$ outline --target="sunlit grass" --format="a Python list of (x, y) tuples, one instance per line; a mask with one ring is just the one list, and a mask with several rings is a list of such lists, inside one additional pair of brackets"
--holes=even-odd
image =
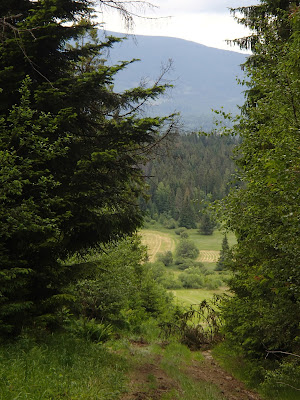
[[(154, 226), (149, 229), (142, 229), (140, 233), (143, 239), (143, 243), (148, 246), (149, 252), (151, 255), (152, 253), (156, 254), (160, 252), (170, 251), (174, 252), (176, 246), (180, 240), (180, 236), (175, 233), (175, 229), (167, 229), (156, 223)], [(188, 238), (194, 242), (200, 251), (220, 251), (222, 247), (222, 242), (224, 235), (224, 233), (218, 230), (215, 230), (212, 235), (200, 235), (196, 229), (190, 229), (186, 231), (189, 236)], [(228, 233), (227, 236), (230, 247), (237, 242), (233, 233)], [(150, 260), (154, 262), (154, 259)], [(215, 262), (213, 264), (215, 267)], [(158, 238), (161, 237), (161, 240)]]
[(182, 289), (174, 290), (170, 291), (174, 294), (175, 298), (175, 301), (178, 301), (178, 303), (187, 306), (189, 306), (193, 304), (198, 304), (202, 302), (204, 300), (212, 300), (214, 296), (214, 295), (218, 294), (220, 295), (224, 293), (226, 289), (227, 288), (220, 288), (215, 290), (197, 289)]

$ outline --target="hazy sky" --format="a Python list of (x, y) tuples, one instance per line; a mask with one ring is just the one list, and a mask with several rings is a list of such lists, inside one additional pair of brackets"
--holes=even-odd
[[(193, 41), (209, 46), (223, 49), (239, 51), (238, 47), (230, 47), (224, 40), (238, 38), (247, 35), (248, 33), (243, 26), (238, 24), (230, 14), (228, 7), (237, 7), (258, 4), (260, 0), (153, 0), (149, 2), (157, 7), (153, 8), (138, 7), (139, 2), (137, 2), (135, 13), (157, 19), (134, 18), (135, 24), (133, 33), (145, 35), (166, 36), (175, 37)], [(124, 25), (117, 12), (110, 12), (106, 11), (103, 16), (105, 23), (105, 29), (117, 32), (127, 32)]]

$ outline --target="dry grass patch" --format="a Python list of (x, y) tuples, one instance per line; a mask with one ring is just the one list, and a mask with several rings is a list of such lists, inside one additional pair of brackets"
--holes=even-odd
[(175, 241), (169, 234), (152, 230), (143, 230), (140, 232), (142, 240), (142, 244), (147, 246), (148, 250), (149, 261), (151, 262), (155, 261), (158, 253), (162, 253), (168, 251), (175, 252)]

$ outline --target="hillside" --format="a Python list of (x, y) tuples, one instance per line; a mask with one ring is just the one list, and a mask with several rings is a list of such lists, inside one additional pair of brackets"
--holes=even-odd
[[(193, 42), (175, 38), (137, 35), (127, 35), (127, 39), (120, 43), (116, 43), (108, 56), (108, 63), (114, 63), (121, 60), (141, 59), (142, 60), (129, 66), (126, 71), (122, 71), (116, 79), (115, 88), (121, 90), (138, 85), (142, 81), (154, 82), (159, 75), (162, 67), (171, 59), (173, 63), (172, 68), (164, 79), (175, 86), (164, 98), (157, 101), (151, 106), (151, 113), (164, 114), (176, 111), (180, 112), (186, 128), (199, 129), (202, 125), (203, 129), (210, 129), (213, 121), (213, 115), (211, 109), (219, 109), (223, 107), (226, 112), (237, 112), (237, 105), (243, 104), (242, 87), (237, 84), (236, 77), (242, 77), (240, 65), (244, 62), (246, 56), (240, 53), (212, 48)], [(107, 35), (111, 34), (118, 37), (124, 37), (124, 34), (107, 31)], [(103, 37), (103, 31), (100, 31), (100, 36)]]

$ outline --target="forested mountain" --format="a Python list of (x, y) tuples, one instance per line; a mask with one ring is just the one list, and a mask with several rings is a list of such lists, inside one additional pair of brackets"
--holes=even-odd
[(171, 218), (187, 228), (194, 227), (199, 220), (208, 202), (222, 198), (228, 193), (234, 170), (234, 164), (231, 159), (233, 147), (237, 144), (237, 140), (230, 137), (212, 136), (201, 136), (195, 132), (185, 135), (177, 135), (169, 145), (164, 144), (156, 157), (145, 166), (145, 173), (149, 187), (149, 202), (142, 204), (153, 220), (165, 215), (167, 219)]
[[(108, 54), (108, 63), (115, 63), (121, 60), (141, 59), (122, 71), (116, 76), (115, 83), (116, 90), (122, 90), (139, 85), (141, 81), (154, 83), (160, 74), (162, 65), (168, 65), (168, 60), (172, 59), (172, 67), (164, 77), (164, 80), (172, 84), (174, 88), (169, 90), (165, 97), (152, 102), (151, 106), (146, 110), (159, 115), (164, 115), (176, 111), (180, 111), (185, 127), (193, 130), (201, 128), (210, 131), (214, 117), (211, 109), (219, 109), (223, 107), (226, 112), (237, 112), (237, 105), (242, 105), (244, 101), (242, 86), (238, 85), (236, 77), (242, 78), (243, 74), (240, 65), (245, 62), (245, 54), (208, 47), (194, 42), (176, 38), (135, 35), (128, 35), (126, 40), (116, 44), (113, 51)], [(107, 35), (111, 34), (117, 37), (123, 37), (127, 35), (114, 32), (106, 32)], [(98, 34), (103, 37), (102, 31)]]

